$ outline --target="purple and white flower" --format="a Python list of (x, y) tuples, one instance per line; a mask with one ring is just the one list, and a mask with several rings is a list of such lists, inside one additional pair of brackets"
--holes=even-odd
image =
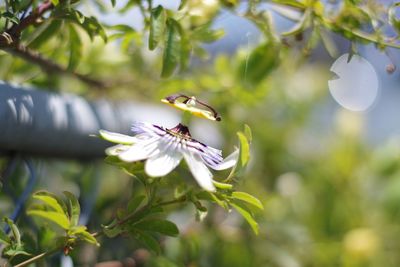
[(106, 140), (119, 144), (107, 149), (106, 154), (111, 155), (118, 156), (120, 160), (127, 162), (133, 162), (145, 160), (145, 172), (152, 177), (159, 177), (167, 175), (179, 164), (182, 159), (185, 159), (189, 169), (197, 182), (201, 187), (209, 191), (216, 191), (213, 183), (212, 174), (208, 168), (209, 167), (215, 170), (222, 170), (230, 168), (236, 164), (239, 152), (237, 150), (223, 160), (221, 150), (219, 150), (208, 146), (192, 138), (188, 128), (182, 124), (170, 129), (148, 123), (133, 123), (132, 130), (136, 136), (130, 136), (104, 131), (99, 132)]

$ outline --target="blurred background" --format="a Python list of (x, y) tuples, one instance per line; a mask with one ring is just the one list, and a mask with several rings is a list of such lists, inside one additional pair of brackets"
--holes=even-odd
[[(107, 43), (98, 37), (91, 39), (83, 30), (76, 29), (80, 41), (79, 60), (74, 70), (110, 82), (117, 82), (108, 88), (100, 90), (67, 75), (49, 75), (38, 66), (4, 51), (0, 51), (0, 79), (45, 91), (77, 94), (91, 100), (130, 101), (136, 120), (146, 120), (172, 128), (180, 119), (180, 114), (158, 101), (162, 98), (178, 92), (196, 96), (215, 107), (222, 117), (222, 122), (216, 123), (194, 119), (191, 126), (192, 134), (196, 139), (223, 150), (224, 156), (229, 154), (237, 143), (236, 132), (248, 124), (252, 130), (251, 161), (245, 174), (237, 182), (236, 187), (259, 197), (265, 209), (255, 215), (260, 225), (260, 235), (255, 235), (243, 219), (233, 211), (227, 212), (216, 206), (209, 206), (209, 214), (203, 222), (196, 222), (193, 206), (171, 209), (169, 219), (177, 223), (181, 233), (178, 238), (161, 238), (163, 253), (158, 256), (151, 254), (133, 239), (125, 237), (103, 240), (100, 249), (87, 245), (73, 252), (71, 258), (51, 257), (52, 266), (70, 266), (72, 258), (75, 266), (93, 266), (95, 262), (108, 262), (106, 266), (207, 266), (230, 267), (263, 266), (293, 267), (308, 266), (400, 266), (400, 115), (399, 71), (395, 69), (399, 56), (397, 48), (380, 47), (374, 42), (366, 43), (339, 30), (334, 33), (322, 27), (334, 48), (326, 49), (326, 42), (312, 40), (315, 27), (305, 27), (295, 33), (285, 34), (298, 24), (282, 16), (282, 7), (297, 16), (303, 12), (284, 5), (293, 1), (255, 2), (256, 12), (269, 12), (272, 23), (266, 29), (244, 15), (254, 1), (202, 1), (190, 0), (186, 3), (189, 16), (181, 22), (185, 31), (207, 23), (212, 32), (223, 30), (225, 35), (193, 45), (193, 53), (186, 68), (174, 72), (170, 77), (161, 78), (163, 48), (148, 50), (148, 23), (142, 9), (148, 5), (139, 1), (118, 1), (114, 7), (107, 1), (81, 1), (75, 8), (87, 16), (96, 16), (109, 35)], [(57, 193), (67, 190), (79, 195), (83, 211), (83, 219), (91, 230), (100, 227), (138, 190), (138, 183), (121, 171), (100, 160), (72, 160), (34, 157), (33, 162), (37, 175), (35, 189), (44, 189)], [(336, 78), (330, 67), (340, 55), (354, 52), (364, 58), (375, 68), (375, 74), (359, 73), (352, 75), (356, 81), (367, 79), (376, 74), (379, 84), (377, 98), (363, 111), (352, 111), (342, 106), (330, 93), (328, 81)], [(37, 25), (23, 35), (24, 41), (47, 57), (65, 65), (71, 62), (70, 24), (64, 22), (49, 38), (34, 39), (47, 29)], [(371, 21), (360, 20), (359, 28), (366, 31), (377, 30), (373, 26), (375, 5), (386, 9), (393, 3), (374, 1), (323, 1), (325, 16), (347, 16), (340, 23), (359, 18), (355, 9), (359, 5)], [(15, 208), (8, 190), (17, 195), (23, 191), (27, 175), (24, 167), (18, 165), (0, 192), (0, 216), (8, 216)], [(181, 1), (150, 1), (153, 7), (160, 5), (176, 14)], [(391, 36), (396, 31), (382, 27), (381, 33)], [(179, 175), (179, 171), (175, 171), (167, 180)], [(225, 177), (217, 172), (214, 179)], [(127, 25), (121, 32), (117, 25)]]

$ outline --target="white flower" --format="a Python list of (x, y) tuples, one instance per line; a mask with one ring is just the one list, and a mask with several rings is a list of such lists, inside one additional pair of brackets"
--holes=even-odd
[(152, 177), (159, 177), (164, 176), (171, 172), (180, 162), (184, 158), (191, 172), (198, 183), (201, 187), (209, 191), (215, 191), (212, 178), (212, 174), (207, 166), (215, 170), (221, 170), (231, 168), (236, 164), (239, 152), (238, 149), (224, 160), (220, 150), (210, 147), (192, 138), (187, 127), (181, 124), (171, 129), (167, 129), (159, 126), (146, 123), (134, 123), (132, 129), (136, 136), (130, 136), (108, 132), (103, 130), (99, 133), (107, 140), (119, 144), (106, 150), (106, 154), (118, 156), (122, 161), (131, 162), (146, 160), (145, 165), (145, 172)]

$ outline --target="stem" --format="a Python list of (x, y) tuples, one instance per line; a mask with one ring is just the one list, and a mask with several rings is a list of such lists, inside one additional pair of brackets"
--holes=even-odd
[(45, 258), (43, 257), (49, 256), (59, 251), (60, 251), (61, 248), (57, 248), (40, 254), (39, 254), (25, 261), (14, 266), (15, 267), (21, 267), (26, 266), (39, 260), (40, 259)]

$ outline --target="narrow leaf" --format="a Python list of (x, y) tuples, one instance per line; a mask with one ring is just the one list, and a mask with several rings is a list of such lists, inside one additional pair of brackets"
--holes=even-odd
[(164, 78), (171, 76), (177, 67), (180, 60), (181, 48), (181, 39), (179, 35), (179, 28), (178, 23), (174, 20), (169, 18), (167, 21), (167, 38), (164, 49), (163, 60), (162, 72), (161, 76)]
[(237, 134), (239, 139), (240, 145), (240, 149), (239, 162), (241, 167), (245, 167), (247, 164), (250, 157), (250, 148), (249, 143), (246, 137), (242, 132), (238, 132)]
[(7, 19), (16, 24), (18, 24), (20, 22), (18, 18), (19, 17), (16, 17), (13, 13), (9, 12), (5, 12), (1, 14), (0, 17), (3, 17)]
[(148, 219), (150, 220), (143, 220), (135, 224), (134, 227), (138, 229), (147, 231), (158, 232), (158, 233), (170, 236), (176, 236), (180, 233), (177, 227), (173, 222), (166, 220), (152, 219)]
[(257, 223), (250, 212), (251, 211), (246, 210), (243, 206), (237, 203), (230, 203), (230, 204), (238, 213), (242, 215), (242, 216), (248, 223), (251, 227), (253, 231), (257, 236), (259, 232), (259, 228)]
[(20, 232), (18, 228), (12, 220), (8, 218), (4, 218), (5, 222), (7, 223), (10, 228), (14, 239), (17, 245), (17, 246), (21, 246), (21, 236)]
[(70, 50), (68, 66), (67, 68), (70, 70), (75, 70), (79, 63), (81, 59), (82, 55), (82, 42), (78, 33), (72, 24), (71, 26), (70, 24), (69, 31), (69, 45)]
[(112, 7), (115, 7), (116, 4), (116, 0), (111, 0)]
[(131, 199), (128, 203), (127, 208), (127, 212), (129, 213), (133, 212), (138, 208), (145, 198), (145, 196), (144, 195), (140, 195)]
[(166, 22), (166, 12), (161, 5), (160, 5), (151, 10), (150, 27), (149, 37), (149, 41), (148, 45), (150, 50), (154, 50), (157, 46), (159, 42), (162, 38), (165, 30)]
[(48, 220), (53, 222), (61, 227), (66, 230), (70, 227), (70, 223), (67, 217), (64, 213), (60, 213), (52, 211), (34, 210), (30, 210), (26, 213), (29, 215), (37, 216)]
[(30, 48), (37, 48), (39, 47), (51, 38), (56, 36), (57, 33), (60, 29), (62, 24), (62, 20), (56, 19), (54, 19), (50, 21), (49, 22), (32, 41), (29, 45)]
[(138, 231), (136, 229), (133, 233), (135, 238), (145, 245), (146, 247), (157, 254), (159, 254), (161, 253), (161, 249), (159, 244), (157, 240), (151, 235), (148, 233), (142, 231)]
[(119, 235), (125, 231), (121, 228), (122, 227), (116, 226), (111, 228), (103, 227), (103, 231), (106, 236), (110, 238), (113, 238)]
[(6, 248), (5, 248), (3, 253), (7, 256), (11, 258), (12, 257), (16, 257), (14, 256), (20, 255), (31, 256), (31, 254), (23, 250), (23, 247), (20, 247), (14, 248), (11, 246)]
[(232, 189), (233, 187), (233, 185), (232, 184), (217, 182), (218, 181), (213, 181), (214, 186), (217, 188), (226, 190), (228, 189)]
[(244, 134), (247, 139), (248, 143), (251, 144), (252, 140), (252, 132), (250, 127), (246, 124), (244, 126)]
[(55, 211), (58, 213), (65, 213), (66, 211), (63, 207), (60, 200), (54, 195), (49, 192), (45, 191), (40, 191), (38, 192), (37, 192), (32, 196), (33, 198), (44, 202), (45, 203)]
[(100, 246), (100, 245), (97, 241), (95, 237), (88, 232), (86, 231), (82, 231), (84, 232), (79, 233), (79, 235), (78, 235), (80, 239), (92, 244), (97, 245), (95, 246)]
[(319, 33), (322, 41), (327, 51), (332, 58), (337, 58), (338, 54), (339, 53), (334, 41), (328, 32), (325, 32), (325, 30), (321, 28)]
[(237, 191), (238, 192), (233, 192), (232, 195), (233, 198), (243, 201), (256, 207), (262, 210), (263, 210), (263, 206), (260, 200), (253, 196), (245, 192), (241, 192)]
[(280, 46), (276, 44), (274, 40), (269, 40), (264, 43), (258, 46), (245, 57), (241, 63), (238, 68), (238, 76), (243, 78), (243, 83), (252, 85), (257, 84), (262, 81), (278, 66), (280, 61), (279, 54), (280, 50)]
[(83, 232), (87, 230), (87, 227), (83, 225), (77, 225), (79, 226), (74, 226), (70, 228), (68, 232), (70, 236), (71, 235), (75, 235)]
[(5, 234), (5, 233), (1, 228), (0, 230), (0, 243), (6, 244), (6, 245), (10, 244), (11, 241), (9, 236)]
[(80, 213), (80, 205), (77, 198), (71, 193), (67, 191), (63, 191), (64, 195), (67, 197), (68, 201), (69, 211), (71, 227), (72, 226), (78, 225)]
[(181, 0), (180, 3), (179, 8), (178, 6), (178, 10), (182, 10), (185, 6), (187, 2), (187, 0)]

